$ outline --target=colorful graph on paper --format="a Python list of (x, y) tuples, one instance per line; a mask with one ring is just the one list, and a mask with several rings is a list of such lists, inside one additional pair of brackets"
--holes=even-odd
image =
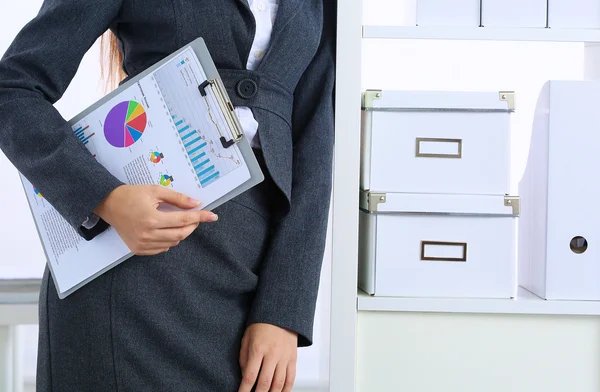
[(164, 160), (164, 154), (158, 151), (152, 151), (150, 155), (150, 161), (155, 164), (156, 164), (162, 161), (163, 158)]
[(172, 182), (174, 182), (174, 178), (168, 174), (161, 174), (159, 180), (159, 182), (162, 186), (166, 186), (164, 187), (171, 185)]
[[(186, 58), (163, 68), (155, 74), (155, 80), (162, 93), (166, 107), (171, 117), (174, 128), (180, 137), (183, 148), (187, 153), (194, 171), (197, 176), (199, 185), (204, 188), (242, 165), (236, 148), (224, 148), (220, 141), (221, 134), (210, 117), (209, 108), (205, 107), (198, 109), (198, 87), (204, 80), (202, 75), (197, 75), (192, 71)], [(189, 89), (174, 88), (173, 86), (181, 86), (183, 82)], [(219, 112), (214, 108), (210, 108), (212, 113)], [(231, 135), (225, 135), (228, 139)]]
[(139, 103), (135, 101), (125, 101), (114, 106), (108, 114), (104, 124), (104, 134), (108, 142), (113, 146), (119, 148), (129, 147), (138, 141), (142, 136), (147, 124), (147, 115), (143, 106)]
[(95, 136), (95, 132), (89, 133), (89, 125), (84, 125), (86, 126), (80, 126), (76, 128), (74, 132), (78, 139), (85, 145), (87, 145), (92, 137)]

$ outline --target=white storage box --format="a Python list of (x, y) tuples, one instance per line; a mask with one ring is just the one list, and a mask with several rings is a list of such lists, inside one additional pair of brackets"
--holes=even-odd
[(455, 0), (451, 1), (445, 0), (417, 0), (417, 26), (467, 26), (478, 27), (480, 24), (480, 0)]
[(515, 274), (516, 266), (516, 220), (520, 206), (518, 197), (500, 196), (376, 193), (362, 191), (361, 197), (359, 259), (359, 287), (369, 294), (377, 296), (419, 297), (490, 298), (513, 298), (516, 290)]
[(600, 0), (548, 0), (548, 26), (551, 28), (600, 28)]
[(597, 107), (600, 100), (600, 83), (591, 81), (553, 81), (545, 84), (540, 94), (536, 109), (528, 159), (525, 171), (519, 185), (519, 192), (522, 199), (522, 216), (519, 223), (519, 284), (544, 299), (569, 300), (600, 300), (600, 206), (598, 202), (600, 179), (598, 172), (600, 165), (600, 112)]
[[(547, 0), (482, 0), (482, 27), (546, 27), (547, 23)], [(568, 0), (560, 0), (565, 2)]]
[(475, 194), (503, 195), (510, 192), (510, 116), (514, 108), (514, 92), (428, 92), (367, 90), (363, 95), (362, 151), (361, 156), (361, 189), (374, 191), (428, 193)]

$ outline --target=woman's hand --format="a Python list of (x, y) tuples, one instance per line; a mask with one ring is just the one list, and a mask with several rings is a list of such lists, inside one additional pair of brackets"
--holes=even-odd
[[(217, 220), (217, 216), (211, 212), (198, 210), (186, 210), (197, 207), (200, 203), (182, 194), (158, 185), (123, 185), (116, 188), (97, 208), (94, 213), (113, 227), (133, 253), (137, 255), (153, 255), (164, 252), (170, 248), (178, 245), (180, 241), (188, 237), (198, 226), (202, 222), (213, 222)], [(188, 211), (162, 212), (158, 210), (158, 205), (164, 202)]]
[(269, 324), (256, 323), (248, 326), (243, 337), (240, 355), (240, 363), (242, 370), (242, 382), (238, 392), (250, 392), (253, 386), (257, 385), (256, 392), (291, 392), (294, 384), (296, 373), (297, 350), (298, 338), (297, 334), (288, 330)]

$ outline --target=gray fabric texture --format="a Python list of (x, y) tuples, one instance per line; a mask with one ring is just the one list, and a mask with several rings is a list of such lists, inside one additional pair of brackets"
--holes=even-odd
[(273, 185), (270, 179), (215, 210), (220, 216), (219, 222), (201, 225), (188, 240), (164, 254), (151, 257), (134, 257), (93, 281), (86, 287), (63, 300), (58, 299), (51, 277), (46, 273), (41, 291), (39, 356), (37, 392), (182, 391), (237, 391), (241, 378), (238, 362), (241, 339), (258, 283), (258, 273), (267, 248), (271, 229), (270, 197)]
[[(57, 300), (50, 276), (46, 276), (40, 303), (39, 391), (234, 391), (239, 378), (237, 346), (246, 325), (256, 322), (270, 323), (298, 332), (300, 347), (312, 345), (314, 315), (329, 211), (333, 149), (333, 106), (336, 0), (281, 0), (269, 48), (256, 72), (244, 70), (255, 31), (254, 18), (245, 0), (102, 0), (45, 0), (37, 16), (21, 31), (0, 61), (0, 148), (83, 238), (91, 240), (109, 225), (102, 221), (90, 231), (81, 225), (101, 201), (121, 183), (93, 159), (52, 104), (61, 98), (76, 72), (83, 56), (103, 32), (110, 28), (118, 37), (124, 56), (123, 70), (131, 77), (198, 37), (204, 38), (235, 105), (251, 107), (259, 124), (258, 135), (264, 157), (265, 183), (219, 208), (220, 222), (204, 226), (167, 255), (132, 259), (63, 301)], [(258, 93), (249, 99), (237, 94), (236, 85), (247, 77), (258, 83)]]

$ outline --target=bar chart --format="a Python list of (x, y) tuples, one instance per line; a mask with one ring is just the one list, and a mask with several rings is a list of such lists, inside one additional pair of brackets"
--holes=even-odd
[(193, 168), (197, 175), (201, 186), (204, 187), (208, 185), (219, 177), (220, 173), (210, 158), (212, 141), (210, 142), (196, 130), (192, 128), (182, 120), (179, 120), (176, 116), (172, 116), (186, 151), (192, 164)]
[(78, 139), (85, 145), (87, 145), (92, 137), (95, 136), (95, 132), (90, 133), (86, 132), (89, 128), (89, 124), (85, 126), (80, 126), (76, 128), (74, 132)]
[[(188, 58), (183, 58), (158, 71), (154, 75), (156, 87), (161, 93), (166, 108), (171, 118), (173, 128), (179, 135), (183, 149), (188, 155), (190, 164), (198, 179), (199, 186), (204, 188), (231, 172), (242, 165), (237, 147), (224, 148), (220, 141), (220, 132), (211, 113), (218, 113), (217, 108), (210, 108), (199, 93), (198, 86), (204, 82), (203, 75), (199, 75), (193, 71)], [(182, 84), (188, 87), (182, 89)]]
[(93, 141), (95, 139), (96, 133), (90, 126), (86, 120), (82, 120), (82, 121), (76, 124), (72, 127), (74, 133), (77, 138), (90, 152), (95, 159), (96, 157), (96, 147)]

